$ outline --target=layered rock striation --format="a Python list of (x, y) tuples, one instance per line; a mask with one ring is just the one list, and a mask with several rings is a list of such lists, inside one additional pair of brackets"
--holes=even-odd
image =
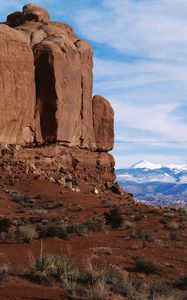
[[(23, 145), (32, 144), (61, 143), (66, 146), (84, 149), (90, 153), (95, 152), (107, 152), (113, 148), (114, 140), (114, 112), (109, 102), (101, 96), (92, 96), (93, 74), (93, 50), (87, 42), (79, 39), (69, 25), (50, 21), (49, 13), (44, 9), (32, 4), (23, 6), (23, 11), (10, 14), (5, 23), (0, 25), (0, 110), (1, 114), (0, 123), (0, 144), (18, 144)], [(114, 165), (112, 157), (108, 156), (112, 166)]]

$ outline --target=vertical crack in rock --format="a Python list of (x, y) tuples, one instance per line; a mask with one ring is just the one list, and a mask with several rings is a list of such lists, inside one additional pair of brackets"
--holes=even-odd
[(43, 141), (48, 141), (52, 142), (56, 141), (57, 137), (57, 124), (55, 115), (57, 110), (57, 97), (55, 89), (55, 80), (54, 75), (53, 64), (54, 58), (51, 51), (48, 49), (43, 48), (42, 50), (36, 48), (34, 49), (35, 57), (35, 73), (36, 87), (37, 107), (39, 111), (40, 124)]
[(81, 120), (83, 120), (83, 116), (84, 104), (84, 84), (83, 77), (81, 74), (81, 108), (80, 112)]

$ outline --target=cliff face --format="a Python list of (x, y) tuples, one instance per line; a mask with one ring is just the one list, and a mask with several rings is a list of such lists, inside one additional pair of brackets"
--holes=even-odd
[[(22, 12), (16, 12), (8, 16), (6, 22), (0, 26), (0, 111), (2, 116), (0, 120), (0, 144), (18, 144), (22, 145), (33, 144), (59, 143), (69, 147), (69, 151), (74, 147), (86, 149), (92, 156), (92, 152), (107, 152), (113, 148), (114, 140), (114, 112), (108, 101), (99, 95), (92, 98), (93, 68), (93, 50), (87, 42), (79, 39), (69, 25), (50, 21), (49, 12), (33, 4), (24, 5)], [(101, 160), (110, 161), (111, 166), (110, 173), (114, 166), (113, 158), (109, 155), (106, 160), (106, 153)], [(84, 167), (86, 173), (86, 157)], [(114, 180), (113, 174), (110, 180)], [(101, 165), (97, 163), (97, 168)]]

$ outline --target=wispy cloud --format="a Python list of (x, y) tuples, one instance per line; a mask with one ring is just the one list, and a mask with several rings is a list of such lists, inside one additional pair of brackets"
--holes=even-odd
[(187, 4), (186, 0), (150, 0), (152, 1), (144, 0), (139, 1), (133, 0), (102, 0), (103, 8), (99, 7), (94, 9), (87, 9), (86, 13), (82, 13), (79, 21), (80, 14), (80, 10), (77, 15), (77, 21), (83, 34), (95, 42), (104, 43), (110, 46), (117, 49), (121, 52), (142, 55), (143, 57), (171, 59), (174, 56), (179, 59), (183, 57), (187, 58), (187, 54), (185, 50), (187, 45), (187, 17), (186, 19)]
[[(141, 159), (151, 159), (156, 162), (162, 161), (171, 162), (186, 162), (187, 143), (179, 143), (186, 139), (187, 125), (187, 50), (187, 0), (83, 0), (36, 0), (35, 3), (42, 6), (50, 11), (53, 19), (57, 19), (72, 24), (80, 36), (89, 40), (94, 47), (96, 55), (94, 63), (94, 93), (100, 93), (110, 100), (115, 110), (116, 148), (114, 152), (118, 166), (127, 165)], [(26, 1), (20, 1), (6, 0), (0, 4), (0, 16), (2, 17), (15, 10), (20, 10)], [(123, 143), (132, 139), (138, 143), (131, 144)]]

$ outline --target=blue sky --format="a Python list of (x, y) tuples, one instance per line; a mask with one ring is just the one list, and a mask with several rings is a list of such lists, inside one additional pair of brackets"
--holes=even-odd
[[(115, 111), (115, 137), (116, 141), (114, 152), (117, 167), (125, 167), (143, 159), (154, 162), (187, 163), (186, 153), (187, 149), (187, 0), (39, 0), (33, 2), (48, 9), (53, 20), (58, 20), (72, 25), (75, 31), (80, 37), (88, 40), (93, 46), (95, 55), (94, 60), (94, 94), (101, 94), (111, 102)], [(20, 10), (26, 1), (7, 0), (0, 4), (0, 16), (3, 21), (7, 14), (16, 10)]]

